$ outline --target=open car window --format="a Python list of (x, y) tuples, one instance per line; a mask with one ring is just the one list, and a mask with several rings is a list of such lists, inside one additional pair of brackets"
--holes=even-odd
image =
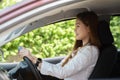
[[(33, 54), (34, 55), (37, 57), (46, 58), (50, 58), (51, 56), (51, 58), (60, 56), (64, 56), (69, 53), (70, 53), (71, 50), (73, 46), (74, 42), (74, 35), (75, 37), (73, 30), (74, 32), (74, 25), (75, 21), (74, 19), (72, 20), (68, 20), (55, 23), (51, 24), (47, 26), (41, 27), (25, 34), (23, 36), (19, 37), (12, 41), (8, 43), (3, 46), (2, 47), (2, 48), (4, 52), (5, 62), (14, 62), (19, 61), (21, 60), (17, 54), (18, 50), (17, 52), (17, 47), (19, 46), (23, 46), (28, 48)], [(113, 36), (114, 38), (115, 43), (114, 43), (117, 48), (120, 49), (120, 40), (119, 42), (120, 34), (120, 24), (118, 20), (119, 20), (120, 16), (111, 16), (110, 24), (110, 28)], [(3, 61), (4, 63), (4, 60)]]
[(72, 49), (74, 42), (75, 39), (74, 38), (75, 34), (74, 36), (74, 25), (75, 21), (74, 19), (72, 20), (68, 20), (55, 23), (51, 24), (47, 26), (41, 27), (25, 34), (24, 35), (17, 38), (8, 43), (3, 46), (2, 47), (2, 48), (4, 52), (5, 62), (16, 62), (21, 60), (17, 54), (18, 50), (17, 49), (18, 46), (23, 46), (29, 49), (32, 53), (34, 55), (37, 57), (46, 58), (51, 58), (60, 56), (64, 56), (69, 53)]
[(120, 21), (120, 16), (111, 16), (110, 25), (110, 27), (112, 34), (114, 38), (114, 43), (117, 48), (120, 49), (120, 23), (119, 19)]

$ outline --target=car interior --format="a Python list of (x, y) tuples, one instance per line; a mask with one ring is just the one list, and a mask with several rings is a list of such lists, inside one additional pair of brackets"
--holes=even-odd
[(91, 78), (107, 78), (112, 77), (112, 72), (114, 68), (113, 68), (117, 59), (117, 48), (113, 45), (114, 39), (113, 41), (113, 37), (110, 31), (109, 27), (109, 23), (107, 23), (107, 22), (103, 20), (104, 21), (100, 21), (98, 29), (99, 37), (102, 45), (100, 49), (100, 53), (99, 58), (96, 65), (94, 70), (90, 77)]
[[(120, 54), (119, 56), (120, 51), (117, 51), (117, 49), (114, 45), (113, 43), (114, 41), (113, 37), (110, 31), (109, 22), (106, 20), (100, 20), (98, 29), (99, 35), (100, 40), (102, 44), (102, 47), (100, 49), (100, 54), (96, 65), (92, 73), (89, 78), (91, 80), (106, 80), (104, 79), (113, 80), (117, 80), (120, 76), (119, 62), (119, 58)], [(16, 80), (22, 80), (26, 79), (33, 80), (34, 78), (34, 76), (30, 70), (29, 72), (29, 67), (21, 69), (20, 70), (18, 74), (18, 69), (20, 69), (15, 67), (19, 64), (17, 63), (6, 63), (4, 64), (0, 64), (0, 66), (1, 66), (7, 70), (8, 71), (12, 70), (10, 69), (14, 70), (14, 74), (10, 75), (13, 77), (18, 79)], [(45, 60), (51, 63), (55, 64), (61, 61), (64, 57), (57, 57), (55, 58), (46, 58)], [(50, 76), (46, 76), (42, 75), (43, 80), (61, 80)], [(21, 74), (26, 73), (26, 76), (25, 74), (23, 75)], [(32, 76), (28, 78), (27, 76)]]
[[(67, 4), (63, 4), (64, 7), (61, 8), (61, 6), (56, 6), (58, 7), (52, 10), (47, 12), (48, 9), (47, 9), (42, 12), (38, 12), (41, 14), (36, 14), (28, 16), (27, 15), (23, 15), (26, 17), (24, 19), (15, 19), (11, 20), (11, 24), (9, 21), (4, 24), (2, 24), (2, 26), (7, 25), (3, 28), (0, 28), (0, 33), (1, 38), (3, 38), (4, 42), (0, 42), (0, 46), (1, 46), (6, 43), (17, 37), (22, 35), (34, 29), (38, 28), (38, 24), (40, 28), (41, 27), (49, 24), (54, 23), (61, 21), (69, 20), (70, 19), (74, 19), (76, 14), (80, 12), (87, 11), (91, 10), (96, 12), (98, 14), (99, 18), (99, 24), (98, 28), (99, 38), (102, 44), (101, 48), (100, 49), (100, 54), (96, 65), (92, 73), (89, 78), (89, 80), (120, 80), (120, 51), (114, 44), (114, 40), (112, 34), (110, 30), (110, 17), (115, 15), (120, 16), (119, 4), (119, 0), (118, 3), (113, 0), (114, 1), (110, 0), (105, 0), (105, 2), (104, 2), (101, 0), (94, 2), (94, 0), (89, 0), (88, 2), (83, 0), (80, 1), (80, 2), (76, 0), (77, 1), (73, 1), (74, 3), (73, 5), (72, 2), (71, 2)], [(6, 73), (11, 79), (24, 80), (60, 80), (60, 79), (54, 77), (48, 76), (43, 75), (40, 74), (40, 77), (38, 77), (39, 75), (38, 76), (39, 71), (34, 72), (30, 71), (31, 67), (29, 66), (28, 65), (30, 61), (29, 60), (27, 65), (24, 61), (20, 61), (22, 62), (10, 63), (0, 63), (0, 66), (2, 70), (3, 68), (3, 72), (8, 72)], [(59, 63), (64, 57), (56, 57), (54, 58), (45, 58), (44, 60), (49, 62), (55, 64)], [(7, 37), (3, 37), (3, 33), (4, 34), (8, 36)], [(103, 8), (101, 8), (100, 4), (101, 6), (102, 4)], [(110, 4), (114, 3), (114, 5), (112, 5)], [(106, 5), (111, 5), (109, 7)], [(30, 63), (30, 65), (34, 67), (34, 65), (31, 65)], [(73, 7), (73, 8), (72, 9), (69, 7)], [(35, 17), (39, 17), (39, 19), (37, 18)], [(16, 24), (14, 21), (16, 20)], [(15, 37), (12, 36), (13, 35), (15, 35)], [(1, 49), (1, 53), (3, 53)], [(14, 27), (15, 29), (11, 28)], [(93, 3), (93, 4), (91, 3), (92, 1)], [(115, 6), (116, 3), (117, 6)], [(52, 6), (51, 10), (53, 8)], [(10, 29), (11, 31), (11, 32), (9, 31)], [(41, 79), (41, 75), (42, 77), (42, 79)], [(107, 2), (109, 1), (110, 3)], [(12, 39), (11, 36), (13, 37)], [(72, 6), (76, 6), (74, 7)], [(52, 16), (52, 12), (53, 14)], [(35, 73), (37, 72), (37, 74)], [(99, 5), (96, 5), (97, 4)], [(79, 6), (80, 5), (82, 6)], [(114, 10), (111, 10), (112, 9)], [(48, 16), (45, 16), (46, 15)], [(8, 30), (5, 30), (6, 29)]]

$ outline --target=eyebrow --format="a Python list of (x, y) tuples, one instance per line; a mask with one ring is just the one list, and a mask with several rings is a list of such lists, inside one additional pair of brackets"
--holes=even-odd
[(74, 23), (79, 25), (81, 24), (79, 23)]

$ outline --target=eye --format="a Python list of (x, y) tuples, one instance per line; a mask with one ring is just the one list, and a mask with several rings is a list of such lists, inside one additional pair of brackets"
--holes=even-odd
[(80, 27), (80, 24), (77, 24), (76, 27)]
[(76, 27), (80, 27), (78, 24)]

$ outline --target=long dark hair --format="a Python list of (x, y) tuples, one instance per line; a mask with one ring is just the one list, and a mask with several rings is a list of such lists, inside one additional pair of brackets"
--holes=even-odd
[[(76, 18), (82, 21), (85, 25), (91, 27), (89, 28), (90, 30), (90, 40), (89, 41), (91, 45), (96, 45), (94, 46), (100, 47), (100, 41), (99, 41), (97, 29), (98, 25), (98, 16), (92, 11), (86, 11), (88, 12), (83, 12), (76, 15)], [(73, 50), (75, 50), (79, 47), (82, 47), (83, 45), (82, 40), (76, 40), (75, 43)]]
[[(90, 34), (90, 38), (89, 43), (92, 45), (94, 45), (98, 47), (99, 49), (100, 45), (100, 41), (99, 41), (97, 29), (98, 25), (98, 17), (94, 12), (90, 11), (89, 12), (87, 11), (88, 12), (83, 12), (78, 14), (76, 17), (78, 19), (82, 21), (85, 25), (89, 27), (90, 31), (89, 36)], [(67, 59), (66, 57), (62, 65), (63, 66), (68, 62), (71, 57), (72, 59), (72, 54), (76, 55), (77, 51), (78, 51), (78, 47), (82, 47), (83, 45), (83, 44), (82, 40), (76, 40), (75, 44), (73, 48), (73, 52), (67, 56)]]

